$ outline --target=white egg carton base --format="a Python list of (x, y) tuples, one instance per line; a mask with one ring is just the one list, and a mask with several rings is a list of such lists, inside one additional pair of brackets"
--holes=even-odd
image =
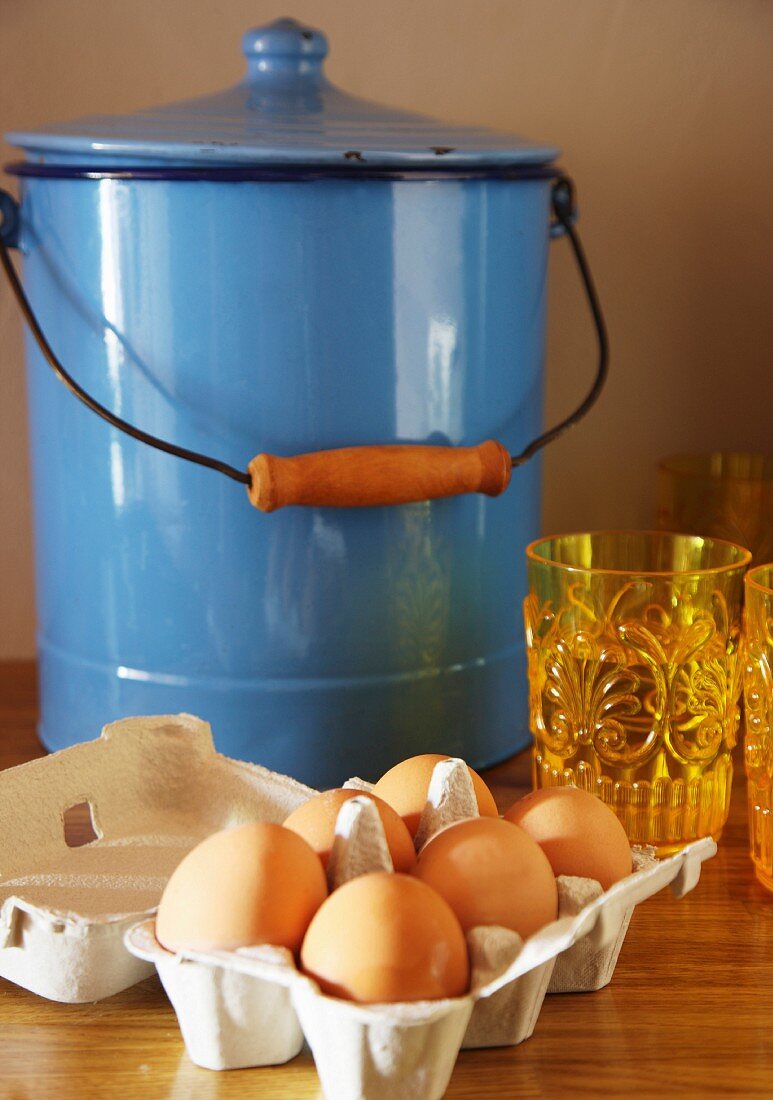
[[(300, 1051), (305, 1033), (322, 1080), (330, 1085), (326, 1095), (360, 1095), (340, 1090), (341, 1062), (360, 1052), (367, 1064), (361, 1068), (365, 1077), (382, 1079), (384, 1058), (392, 1068), (393, 1087), (403, 1096), (413, 1077), (405, 1072), (406, 1057), (423, 1080), (428, 1068), (413, 1059), (418, 1049), (436, 1048), (441, 1035), (444, 1049), (458, 1032), (450, 1048), (451, 1067), (460, 1047), (515, 1045), (532, 1034), (557, 952), (571, 944), (573, 921), (560, 919), (525, 944), (516, 934), (504, 928), (477, 928), (467, 935), (473, 969), (470, 993), (462, 997), (433, 1001), (383, 1005), (360, 1005), (324, 995), (314, 981), (297, 970), (291, 953), (277, 948), (246, 948), (231, 952), (169, 952), (156, 941), (153, 917), (131, 928), (126, 937), (127, 948), (139, 957), (154, 963), (176, 1012), (188, 1053), (194, 1063), (212, 1070), (285, 1063)], [(337, 1063), (326, 1074), (328, 1055)], [(388, 1039), (389, 1049), (382, 1058), (378, 1053)]]
[[(153, 965), (128, 953), (124, 945), (125, 932), (155, 909), (169, 874), (187, 851), (214, 830), (254, 820), (280, 822), (315, 791), (259, 766), (231, 760), (215, 752), (209, 724), (187, 715), (128, 718), (106, 726), (99, 738), (0, 773), (0, 976), (48, 999), (72, 1003), (98, 1001), (132, 985), (153, 973)], [(97, 839), (82, 847), (70, 848), (65, 841), (64, 814), (70, 807), (88, 803)]]
[[(312, 1052), (325, 1096), (337, 1100), (429, 1100), (443, 1095), (460, 1049), (518, 1044), (532, 1034), (545, 996), (560, 963), (560, 989), (594, 989), (609, 981), (633, 906), (669, 884), (679, 897), (698, 882), (701, 862), (715, 853), (717, 847), (711, 839), (695, 842), (667, 860), (655, 861), (650, 851), (633, 851), (636, 871), (604, 893), (591, 879), (559, 878), (560, 918), (523, 942), (513, 931), (496, 927), (475, 928), (468, 935), (472, 972), (470, 993), (462, 997), (429, 1002), (365, 1006), (324, 995), (314, 981), (297, 971), (290, 953), (275, 948), (246, 948), (231, 952), (167, 952), (156, 940), (152, 918), (132, 929), (125, 938), (129, 951), (155, 964), (176, 1012), (190, 1058), (204, 1068), (221, 1069), (284, 1063), (300, 1051), (304, 1035)], [(380, 819), (371, 800), (354, 798), (341, 807), (328, 872), (331, 888), (367, 871), (392, 869)], [(418, 836), (431, 836), (437, 827), (477, 812), (465, 765), (450, 760), (436, 769)], [(361, 781), (350, 781), (350, 787), (366, 788)]]

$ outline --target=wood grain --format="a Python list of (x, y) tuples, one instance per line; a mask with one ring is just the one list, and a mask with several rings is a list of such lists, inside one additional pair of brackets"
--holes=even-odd
[(400, 504), (478, 492), (493, 496), (500, 494), (509, 484), (511, 469), (509, 454), (502, 444), (489, 440), (474, 447), (456, 447), (409, 445), (364, 446), (313, 452), (285, 458), (261, 453), (248, 464), (252, 481), (248, 491), (251, 503), (265, 513), (289, 505), (356, 507)]
[[(666, 891), (636, 909), (612, 985), (598, 993), (548, 996), (533, 1037), (519, 1047), (461, 1053), (447, 1095), (452, 1100), (479, 1100), (486, 1097), (765, 1097), (773, 1095), (773, 900), (754, 879), (747, 852), (743, 777), (738, 778), (730, 818), (717, 858), (705, 865), (699, 888), (679, 902)], [(79, 1098), (202, 1100), (249, 1096), (255, 1100), (320, 1097), (317, 1076), (307, 1051), (284, 1067), (214, 1073), (196, 1068), (186, 1058), (173, 1012), (155, 977), (102, 1003), (72, 1007), (49, 1003), (0, 980), (0, 1096), (5, 1100), (75, 1100)], [(5, 767), (42, 754), (35, 737), (34, 671), (27, 665), (0, 666), (0, 766)], [(529, 758), (524, 754), (487, 774), (502, 809), (529, 785)]]

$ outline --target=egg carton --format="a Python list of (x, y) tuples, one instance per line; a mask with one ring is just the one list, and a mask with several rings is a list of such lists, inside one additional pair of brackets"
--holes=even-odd
[[(281, 1064), (300, 1052), (304, 1035), (314, 1057), (324, 1096), (337, 1099), (430, 1100), (443, 1095), (460, 1049), (518, 1044), (531, 1035), (559, 959), (568, 959), (564, 983), (585, 981), (589, 957), (595, 967), (613, 968), (621, 940), (621, 929), (634, 905), (669, 883), (679, 896), (698, 882), (701, 862), (717, 851), (713, 840), (695, 842), (668, 860), (655, 861), (651, 852), (635, 852), (636, 871), (604, 893), (587, 879), (559, 879), (559, 918), (524, 942), (515, 932), (499, 927), (472, 928), (467, 937), (471, 963), (471, 990), (461, 997), (426, 1002), (364, 1006), (325, 995), (314, 981), (297, 970), (291, 953), (277, 948), (247, 948), (226, 952), (169, 952), (156, 941), (153, 919), (145, 921), (126, 933), (127, 948), (144, 960), (155, 964), (175, 1010), (190, 1058), (210, 1070)], [(331, 890), (359, 874), (393, 868), (379, 815), (371, 799), (354, 797), (342, 805), (336, 822), (336, 835), (327, 870)], [(418, 847), (447, 824), (478, 813), (466, 764), (451, 759), (435, 766), (417, 836)], [(367, 792), (373, 788), (360, 780), (349, 780), (346, 786)]]
[[(197, 1064), (213, 1070), (283, 1063), (296, 1055), (307, 1038), (326, 1097), (396, 1097), (426, 1100), (443, 1095), (460, 1047), (518, 1042), (532, 1032), (556, 954), (573, 943), (574, 921), (568, 917), (551, 925), (525, 943), (516, 933), (500, 928), (476, 928), (467, 935), (473, 973), (470, 991), (462, 997), (404, 1004), (362, 1005), (325, 995), (314, 981), (297, 970), (292, 954), (281, 948), (260, 947), (218, 952), (168, 952), (156, 939), (153, 919), (146, 920), (126, 933), (127, 948), (142, 959), (154, 962), (177, 1015), (189, 1056)], [(394, 870), (379, 814), (371, 798), (355, 797), (343, 804), (337, 818), (335, 841), (326, 871), (331, 890), (362, 873)], [(499, 998), (498, 1012), (487, 1013), (487, 998)]]
[[(127, 951), (123, 941), (127, 929), (154, 912), (169, 875), (187, 851), (215, 830), (256, 820), (278, 823), (314, 793), (310, 788), (258, 766), (231, 760), (215, 752), (209, 725), (189, 715), (130, 718), (107, 725), (99, 738), (0, 773), (0, 976), (46, 998), (69, 1003), (90, 1002), (110, 996), (152, 974), (154, 966)], [(79, 847), (68, 847), (64, 819), (73, 806), (89, 814), (95, 839)]]

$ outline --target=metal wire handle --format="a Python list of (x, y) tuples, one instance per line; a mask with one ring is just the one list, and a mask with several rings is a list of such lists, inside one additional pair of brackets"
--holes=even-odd
[(609, 360), (609, 346), (607, 330), (596, 288), (579, 235), (575, 227), (576, 213), (573, 182), (567, 175), (559, 174), (552, 185), (551, 196), (551, 205), (556, 224), (561, 226), (570, 243), (594, 323), (598, 346), (598, 365), (593, 384), (581, 404), (562, 421), (536, 438), (518, 454), (510, 456), (513, 468), (522, 465), (539, 450), (556, 439), (586, 415), (598, 399), (608, 376)]
[(0, 234), (0, 261), (23, 316), (43, 356), (58, 378), (70, 392), (85, 404), (88, 408), (114, 427), (135, 439), (156, 449), (205, 467), (213, 469), (236, 481), (249, 486), (252, 479), (247, 471), (242, 471), (222, 461), (161, 439), (125, 421), (93, 398), (68, 372), (55, 354), (42, 330), (13, 264), (6, 243)]
[[(21, 312), (45, 360), (68, 390), (90, 409), (113, 427), (148, 446), (198, 465), (212, 469), (248, 487), (252, 485), (252, 475), (218, 459), (159, 438), (127, 422), (97, 401), (67, 371), (51, 347), (34, 312), (11, 259), (9, 249), (2, 231), (9, 216), (9, 206), (3, 205), (4, 220), (0, 224), (0, 262)], [(608, 374), (609, 352), (607, 331), (595, 286), (575, 224), (574, 188), (571, 178), (558, 171), (551, 189), (551, 207), (555, 219), (553, 226), (560, 226), (570, 242), (594, 323), (598, 344), (598, 365), (593, 384), (581, 404), (566, 418), (531, 442), (518, 454), (509, 456), (513, 468), (522, 465), (539, 450), (557, 438), (585, 416), (598, 399)]]

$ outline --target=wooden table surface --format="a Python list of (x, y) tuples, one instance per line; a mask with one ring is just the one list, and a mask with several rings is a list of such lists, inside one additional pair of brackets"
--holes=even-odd
[[(696, 891), (678, 902), (667, 890), (636, 909), (611, 986), (597, 993), (548, 996), (532, 1038), (518, 1047), (461, 1053), (447, 1093), (449, 1098), (594, 1096), (625, 1097), (773, 1096), (773, 898), (755, 882), (747, 852), (743, 777), (738, 777), (731, 816), (716, 858), (705, 865)], [(65, 1100), (96, 1097), (189, 1100), (304, 1098), (321, 1096), (312, 1059), (306, 1051), (286, 1066), (217, 1073), (197, 1068), (187, 1059), (172, 1010), (156, 977), (98, 1004), (72, 1006), (49, 1003), (0, 979), (0, 1096), (5, 1100)], [(30, 664), (0, 665), (0, 769), (43, 754), (34, 732), (36, 715), (34, 669)], [(502, 808), (528, 786), (528, 762), (524, 754), (487, 775)]]

